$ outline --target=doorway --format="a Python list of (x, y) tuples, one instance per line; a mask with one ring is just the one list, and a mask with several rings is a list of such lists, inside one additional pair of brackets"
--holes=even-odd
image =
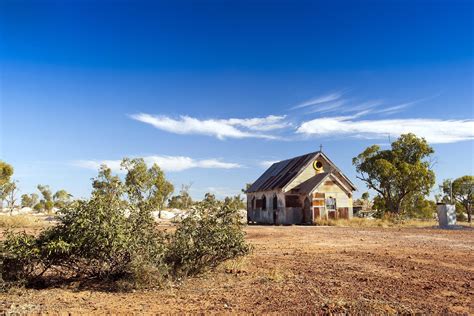
[(310, 221), (311, 203), (308, 197), (306, 197), (303, 204), (302, 217), (302, 223), (308, 223), (309, 219)]

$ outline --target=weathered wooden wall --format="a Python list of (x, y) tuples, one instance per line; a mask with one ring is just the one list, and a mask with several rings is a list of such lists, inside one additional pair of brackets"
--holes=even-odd
[[(275, 224), (275, 218), (278, 225), (278, 218), (282, 216), (284, 212), (285, 208), (285, 202), (283, 193), (278, 191), (268, 191), (264, 192), (252, 193), (247, 194), (247, 215), (248, 221), (253, 222), (265, 224)], [(265, 209), (257, 208), (252, 207), (252, 200), (255, 196), (255, 199), (262, 199), (264, 194), (266, 198), (266, 205)], [(276, 194), (277, 198), (277, 208), (275, 211), (273, 208), (273, 198)]]
[[(247, 218), (249, 222), (252, 222), (264, 224), (279, 224), (283, 225), (296, 224), (303, 224), (303, 205), (305, 196), (298, 196), (301, 207), (286, 207), (285, 202), (285, 194), (280, 191), (266, 191), (268, 192), (251, 193), (247, 194)], [(256, 208), (252, 207), (252, 198), (261, 199), (265, 195), (266, 199), (266, 209)], [(273, 198), (276, 194), (278, 201), (276, 210), (273, 209)]]
[[(336, 206), (338, 209), (340, 208), (344, 209), (338, 213), (345, 215), (346, 213), (349, 219), (353, 217), (352, 200), (352, 196), (349, 196), (347, 192), (340, 188), (341, 187), (334, 182), (336, 181), (327, 180), (315, 190), (314, 194), (320, 193), (324, 193), (324, 197), (327, 198), (331, 197), (336, 199)], [(320, 218), (328, 218), (330, 214), (328, 214), (325, 206), (323, 207), (319, 207), (319, 214)], [(335, 216), (338, 217), (343, 217), (341, 216)]]
[[(352, 218), (353, 214), (352, 205), (352, 195), (344, 190), (336, 183), (335, 179), (329, 179), (335, 175), (330, 175), (324, 183), (320, 185), (314, 193), (321, 193), (322, 199), (315, 199), (313, 195), (308, 195), (310, 206), (306, 211), (303, 208), (306, 195), (298, 195), (299, 205), (286, 205), (285, 200), (285, 195), (289, 195), (291, 190), (298, 185), (316, 175), (316, 171), (311, 164), (308, 164), (300, 174), (290, 183), (284, 188), (284, 192), (279, 190), (251, 193), (247, 193), (247, 213), (248, 221), (257, 223), (268, 224), (300, 224), (313, 222), (319, 218), (327, 219), (330, 215), (335, 218), (343, 217)], [(330, 197), (335, 198), (337, 210), (335, 214), (328, 214), (326, 208), (325, 199)], [(266, 197), (266, 209), (257, 208), (252, 206), (252, 198), (261, 199), (264, 194)], [(322, 172), (331, 172), (331, 165), (325, 160), (321, 158), (317, 159), (323, 164)], [(275, 194), (278, 199), (278, 206), (276, 210), (273, 209), (273, 197)]]

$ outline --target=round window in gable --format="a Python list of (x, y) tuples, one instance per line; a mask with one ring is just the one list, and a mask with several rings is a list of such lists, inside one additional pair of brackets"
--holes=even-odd
[(313, 167), (314, 169), (319, 172), (320, 171), (322, 171), (323, 166), (322, 162), (321, 162), (317, 160), (315, 162), (314, 160)]

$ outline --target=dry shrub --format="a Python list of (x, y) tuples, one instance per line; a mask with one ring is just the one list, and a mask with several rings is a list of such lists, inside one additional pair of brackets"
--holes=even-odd
[[(160, 286), (171, 277), (180, 277), (199, 273), (224, 261), (247, 253), (249, 248), (244, 239), (245, 235), (237, 208), (228, 202), (211, 201), (199, 204), (191, 213), (179, 223), (173, 234), (157, 230), (150, 212), (133, 206), (120, 198), (118, 194), (96, 194), (90, 200), (71, 203), (60, 212), (58, 225), (46, 229), (37, 236), (21, 233), (7, 232), (1, 251), (0, 273), (4, 280), (12, 283), (44, 284), (46, 275), (50, 279), (100, 280), (108, 283), (115, 282), (115, 289), (128, 290), (136, 288), (148, 288)], [(125, 215), (124, 209), (128, 210), (129, 216)]]
[(13, 216), (5, 215), (0, 215), (0, 227), (7, 228), (22, 228), (41, 227), (47, 225), (47, 224), (43, 219), (36, 216), (30, 215), (11, 215)]
[(225, 261), (221, 266), (222, 270), (227, 273), (234, 274), (243, 274), (248, 273), (248, 266), (249, 262), (247, 257), (237, 257), (237, 258)]
[(37, 237), (23, 233), (16, 234), (8, 231), (3, 245), (1, 270), (4, 280), (16, 282), (20, 281), (33, 282), (38, 282), (45, 273), (66, 277), (108, 279), (129, 278), (136, 274), (140, 274), (139, 268), (145, 269), (150, 266), (160, 268), (164, 251), (163, 237), (154, 229), (154, 221), (150, 214), (145, 212), (133, 211), (129, 218), (125, 217), (122, 201), (115, 196), (95, 195), (92, 199), (85, 201), (75, 201), (62, 210), (58, 225), (44, 230)]
[(277, 283), (282, 282), (289, 276), (283, 271), (285, 270), (282, 269), (277, 267), (272, 269), (265, 275), (266, 280)]
[(386, 217), (379, 219), (356, 218), (348, 219), (339, 219), (335, 220), (331, 219), (320, 219), (316, 220), (316, 225), (323, 226), (350, 227), (379, 227), (383, 228), (394, 227), (426, 227), (433, 226), (437, 225), (437, 222), (433, 220), (418, 220), (413, 219), (409, 220), (404, 220), (393, 218)]
[(227, 200), (223, 203), (214, 199), (209, 199), (196, 205), (190, 214), (179, 223), (175, 232), (170, 237), (169, 246), (165, 257), (165, 261), (171, 269), (173, 275), (178, 276), (183, 276), (197, 274), (210, 267), (214, 267), (226, 260), (247, 254), (250, 249), (244, 239), (245, 235), (239, 212), (239, 208), (231, 200)]
[(270, 283), (284, 283), (291, 279), (295, 277), (295, 275), (289, 270), (277, 265), (267, 269), (262, 269), (259, 273), (258, 282), (263, 284)]

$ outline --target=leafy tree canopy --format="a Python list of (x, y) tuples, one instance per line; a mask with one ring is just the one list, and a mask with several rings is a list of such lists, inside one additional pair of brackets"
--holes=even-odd
[(410, 133), (401, 135), (398, 139), (391, 144), (391, 149), (383, 150), (378, 145), (374, 145), (367, 148), (358, 156), (353, 158), (353, 163), (356, 169), (359, 174), (358, 178), (365, 182), (368, 188), (374, 190), (379, 194), (380, 198), (376, 200), (378, 207), (385, 211), (393, 212), (398, 214), (402, 209), (402, 202), (409, 194), (419, 194), (423, 196), (429, 194), (431, 188), (435, 182), (435, 175), (430, 166), (429, 158), (434, 152), (424, 138), (419, 138)]
[(32, 208), (37, 204), (39, 200), (39, 196), (37, 194), (33, 193), (34, 194), (23, 194), (21, 197), (21, 206), (24, 207), (28, 207)]
[(182, 187), (179, 194), (175, 196), (171, 197), (171, 198), (168, 203), (168, 207), (173, 208), (181, 209), (182, 210), (186, 210), (193, 205), (193, 201), (189, 193), (189, 190), (191, 186), (191, 184), (187, 185), (182, 185)]
[(10, 181), (10, 179), (13, 174), (14, 170), (12, 166), (7, 163), (3, 161), (0, 161), (0, 209), (2, 209), (5, 200), (14, 193), (16, 189), (16, 185), (14, 181)]
[(53, 197), (53, 195), (51, 191), (49, 186), (47, 185), (38, 185), (37, 188), (39, 190), (43, 197), (44, 202), (48, 201), (52, 201)]
[(465, 175), (454, 180), (451, 186), (451, 180), (443, 180), (442, 190), (446, 197), (442, 200), (447, 200), (451, 195), (451, 188), (452, 192), (453, 199), (462, 205), (468, 217), (468, 222), (472, 222), (472, 206), (474, 202), (474, 176), (469, 175)]
[(164, 173), (156, 163), (148, 169), (146, 164), (142, 158), (131, 159), (125, 158), (121, 165), (127, 172), (125, 183), (130, 199), (138, 204), (142, 208), (146, 208), (149, 210), (159, 210), (159, 217), (161, 217), (161, 211), (164, 207), (165, 203), (168, 199), (174, 190), (174, 186), (166, 178)]
[(11, 177), (13, 174), (14, 170), (12, 166), (7, 163), (3, 161), (0, 161), (0, 186), (1, 186), (9, 182)]

